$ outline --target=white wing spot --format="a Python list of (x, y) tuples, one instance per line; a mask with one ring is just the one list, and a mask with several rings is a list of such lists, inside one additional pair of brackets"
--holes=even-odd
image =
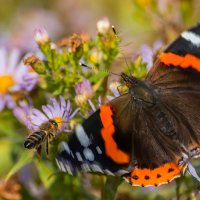
[(88, 147), (90, 145), (90, 141), (88, 136), (84, 130), (84, 129), (81, 125), (77, 125), (75, 130), (76, 136), (80, 143), (83, 147)]
[(83, 153), (86, 159), (90, 161), (94, 161), (94, 155), (91, 149), (87, 148), (86, 147), (83, 151)]
[(81, 165), (82, 169), (87, 172), (90, 172), (91, 171), (89, 165), (85, 163)]
[(96, 148), (96, 149), (98, 153), (98, 154), (102, 154), (102, 151), (98, 145)]
[(78, 161), (82, 162), (83, 160), (80, 153), (78, 152), (76, 152), (76, 156), (78, 160)]
[(93, 172), (98, 172), (103, 173), (102, 169), (100, 168), (101, 167), (95, 164), (93, 164), (92, 163), (91, 168)]
[(59, 162), (59, 166), (62, 171), (66, 172), (66, 170), (62, 162), (61, 161), (57, 161)]
[(70, 154), (70, 149), (67, 143), (65, 142), (61, 142), (58, 147), (58, 151), (61, 152), (64, 150), (69, 154)]
[(113, 176), (116, 176), (109, 170), (107, 169), (103, 171), (108, 175)]
[(64, 166), (67, 170), (68, 173), (72, 175), (72, 173), (71, 169), (69, 165), (65, 164)]
[(194, 46), (199, 47), (200, 47), (200, 36), (190, 31), (184, 31), (181, 35), (184, 39), (192, 43)]
[(123, 170), (119, 170), (115, 173), (120, 176), (126, 174), (130, 172), (126, 170), (121, 169)]

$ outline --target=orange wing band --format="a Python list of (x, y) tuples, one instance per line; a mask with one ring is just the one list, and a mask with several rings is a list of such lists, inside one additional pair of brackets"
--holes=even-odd
[(130, 183), (131, 185), (144, 187), (151, 186), (157, 186), (171, 182), (173, 179), (178, 177), (181, 176), (181, 172), (185, 170), (186, 164), (185, 164), (178, 166), (177, 164), (173, 163), (167, 163), (155, 169), (151, 169), (143, 168), (144, 169), (135, 168), (130, 174), (130, 175), (124, 177), (126, 181)]
[(119, 149), (118, 148), (116, 143), (113, 138), (113, 137), (115, 130), (115, 129), (112, 117), (112, 111), (110, 106), (104, 105), (100, 108), (100, 116), (103, 126), (103, 127), (101, 130), (101, 134), (104, 141), (105, 147), (105, 151), (107, 156), (109, 157), (115, 162), (119, 164), (126, 164), (130, 162), (130, 156), (126, 153)]
[(160, 61), (166, 65), (172, 65), (177, 66), (183, 68), (187, 68), (191, 67), (196, 70), (200, 72), (200, 59), (197, 57), (190, 54), (186, 54), (185, 56), (180, 56), (176, 54), (172, 53), (168, 52), (170, 53), (162, 53), (160, 56)]

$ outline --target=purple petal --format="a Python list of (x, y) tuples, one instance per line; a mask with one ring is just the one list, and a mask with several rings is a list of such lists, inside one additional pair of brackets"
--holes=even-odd
[(153, 62), (153, 52), (151, 48), (147, 45), (143, 45), (141, 48), (142, 62), (147, 64), (147, 67), (148, 69), (152, 66)]
[(66, 107), (66, 103), (65, 99), (61, 96), (60, 95), (60, 100), (61, 110)]
[(94, 112), (96, 111), (96, 109), (94, 105), (91, 101), (92, 100), (88, 99), (88, 103), (89, 103), (91, 107)]
[(33, 107), (32, 112), (35, 116), (43, 121), (47, 121), (49, 119), (39, 110), (34, 108)]
[(101, 107), (102, 103), (101, 95), (100, 97), (99, 95), (98, 100), (99, 107)]
[(110, 96), (109, 95), (105, 97), (110, 101), (114, 99), (116, 97)]
[(53, 117), (54, 117), (54, 107), (48, 104), (46, 105), (47, 107), (50, 111)]
[(53, 119), (53, 116), (51, 112), (48, 107), (43, 105), (42, 108), (43, 112), (46, 114), (49, 119)]
[(32, 124), (39, 126), (43, 123), (47, 121), (48, 120), (42, 120), (39, 118), (33, 115), (31, 115), (30, 118)]
[(6, 55), (6, 50), (5, 49), (1, 47), (0, 50), (0, 65), (1, 71), (0, 69), (0, 74), (4, 74), (6, 69), (7, 64), (6, 59), (7, 53)]
[(55, 98), (52, 98), (51, 101), (53, 105), (54, 109), (53, 115), (54, 117), (61, 116), (60, 114), (61, 112), (60, 106), (58, 102), (57, 102)]
[(195, 178), (196, 178), (196, 180), (200, 182), (200, 178), (197, 173), (195, 169), (191, 163), (192, 162), (188, 161), (188, 170), (191, 175)]
[(77, 108), (70, 116), (70, 119), (74, 117), (80, 109), (81, 108)]
[(66, 110), (69, 111), (71, 107), (70, 102), (68, 99)]
[(10, 54), (8, 64), (8, 71), (12, 73), (13, 72), (15, 68), (18, 63), (20, 56), (20, 51), (16, 49), (13, 49)]

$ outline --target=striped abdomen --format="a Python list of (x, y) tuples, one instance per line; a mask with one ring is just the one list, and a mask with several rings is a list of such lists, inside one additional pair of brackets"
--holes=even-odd
[(38, 132), (34, 132), (28, 136), (24, 143), (24, 147), (30, 149), (36, 148), (41, 145), (41, 144), (44, 140), (46, 135), (45, 131), (36, 131)]

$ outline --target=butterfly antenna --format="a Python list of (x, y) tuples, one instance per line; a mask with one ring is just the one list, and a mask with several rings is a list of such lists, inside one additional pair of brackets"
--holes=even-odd
[[(129, 74), (131, 75), (130, 67), (125, 56), (123, 52), (121, 52), (122, 55), (125, 61), (126, 65), (128, 68)], [(119, 38), (116, 30), (114, 26), (112, 24), (112, 30), (117, 40), (119, 41)]]
[[(95, 68), (88, 65), (84, 63), (80, 62), (80, 65), (83, 67), (87, 68), (91, 70), (94, 70)], [(98, 70), (100, 71), (108, 73), (110, 76), (110, 74), (118, 76), (122, 76), (121, 75), (114, 73), (108, 70)]]

